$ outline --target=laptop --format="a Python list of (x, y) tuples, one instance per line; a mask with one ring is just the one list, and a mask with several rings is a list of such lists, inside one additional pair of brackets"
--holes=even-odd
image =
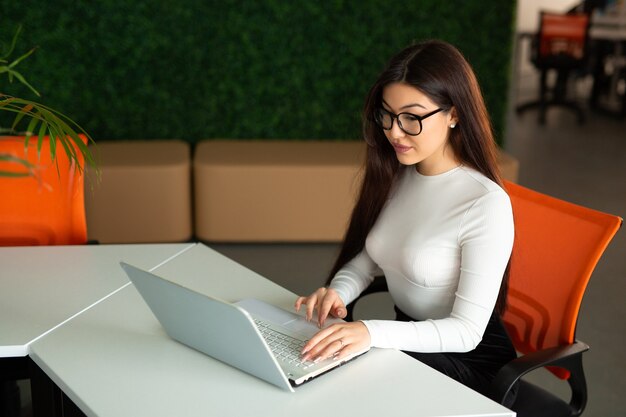
[[(296, 313), (287, 311), (257, 299), (247, 299), (231, 303), (201, 294), (124, 262), (119, 262), (122, 267), (166, 332), (171, 338), (212, 357), (293, 393), (294, 388), (359, 356), (368, 350), (359, 351), (341, 360), (326, 359), (318, 362), (301, 362), (300, 352), (305, 342), (320, 330), (317, 326)], [(333, 319), (328, 325), (341, 320)]]

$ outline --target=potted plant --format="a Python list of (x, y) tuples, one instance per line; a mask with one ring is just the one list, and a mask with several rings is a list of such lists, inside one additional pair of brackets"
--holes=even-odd
[[(83, 171), (82, 160), (86, 164), (95, 167), (94, 159), (86, 143), (93, 143), (93, 139), (75, 122), (61, 113), (47, 106), (40, 103), (6, 94), (3, 90), (4, 81), (16, 81), (24, 85), (37, 96), (41, 96), (39, 92), (32, 86), (16, 68), (37, 49), (33, 48), (13, 59), (16, 46), (22, 27), (18, 27), (7, 50), (0, 51), (0, 111), (13, 113), (14, 117), (11, 126), (0, 127), (0, 141), (5, 135), (18, 136), (23, 136), (26, 149), (32, 141), (36, 141), (38, 157), (44, 148), (49, 151), (50, 160), (54, 161), (59, 150), (67, 155), (68, 159), (79, 172)], [(24, 158), (4, 152), (0, 148), (0, 160), (3, 164), (0, 170), (0, 177), (13, 177), (36, 176), (35, 166)], [(42, 146), (46, 137), (49, 141), (49, 146)]]

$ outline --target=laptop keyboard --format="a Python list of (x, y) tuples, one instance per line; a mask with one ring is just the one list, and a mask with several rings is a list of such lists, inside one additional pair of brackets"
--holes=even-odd
[(269, 323), (254, 318), (254, 321), (265, 340), (275, 356), (279, 360), (302, 369), (306, 369), (315, 364), (313, 361), (301, 361), (301, 352), (305, 342), (279, 332), (271, 328)]

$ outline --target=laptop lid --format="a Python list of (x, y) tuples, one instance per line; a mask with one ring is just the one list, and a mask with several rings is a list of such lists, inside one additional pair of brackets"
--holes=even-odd
[(126, 263), (119, 263), (170, 337), (203, 353), (282, 388), (294, 392), (293, 388), (261, 336), (249, 314), (240, 307), (196, 292)]

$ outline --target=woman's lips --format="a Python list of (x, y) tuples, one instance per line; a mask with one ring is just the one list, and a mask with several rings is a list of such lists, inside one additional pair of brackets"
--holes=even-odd
[(392, 144), (392, 145), (397, 153), (405, 153), (412, 149), (413, 148), (409, 146), (405, 146), (398, 144)]

